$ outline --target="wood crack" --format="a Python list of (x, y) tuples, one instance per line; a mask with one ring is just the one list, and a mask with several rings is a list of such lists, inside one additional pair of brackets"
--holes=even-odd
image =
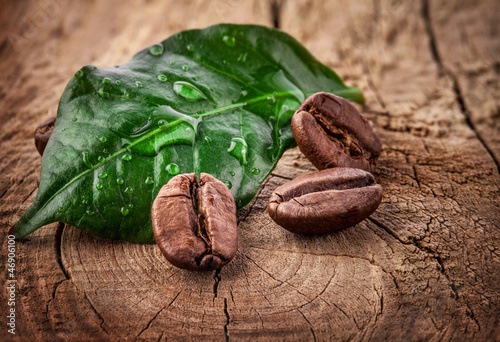
[(457, 103), (461, 113), (470, 129), (471, 129), (478, 140), (492, 159), (498, 172), (500, 173), (500, 162), (486, 142), (478, 131), (470, 117), (470, 112), (466, 104), (456, 76), (452, 71), (447, 69), (444, 65), (438, 50), (436, 36), (433, 29), (430, 15), (429, 0), (422, 0), (422, 9), (421, 13), (429, 40), (429, 45), (432, 57), (438, 67), (439, 72), (449, 77), (452, 83), (452, 89), (455, 95), (455, 99)]
[(65, 224), (59, 221), (55, 236), (56, 247), (57, 261), (64, 275), (67, 280), (71, 280), (71, 277), (62, 260), (62, 236), (65, 226)]
[(312, 334), (314, 342), (315, 341), (317, 341), (317, 338), (313, 328), (313, 325), (311, 323), (300, 309), (298, 309), (298, 311), (303, 317), (310, 327), (310, 330)]
[(161, 313), (162, 312), (170, 307), (175, 300), (176, 300), (182, 291), (181, 289), (170, 302), (159, 310), (149, 321), (144, 329), (143, 329), (137, 334), (136, 341), (140, 336), (140, 335), (150, 328), (153, 322)]
[(84, 292), (84, 297), (89, 304), (93, 311), (102, 322), (101, 322), (100, 326), (103, 331), (108, 335), (109, 335), (109, 333), (104, 327), (105, 320), (103, 318), (96, 309), (88, 297), (85, 291)]

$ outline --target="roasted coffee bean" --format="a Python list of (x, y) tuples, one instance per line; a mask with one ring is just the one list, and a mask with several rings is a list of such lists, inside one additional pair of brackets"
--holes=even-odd
[(268, 213), (275, 222), (291, 232), (302, 234), (321, 234), (341, 230), (359, 223), (373, 213), (379, 205), (382, 197), (382, 189), (380, 185), (376, 184), (373, 176), (364, 170), (352, 168), (333, 168), (307, 174), (296, 178), (276, 188), (270, 198), (268, 206)]
[(35, 133), (35, 145), (40, 155), (43, 155), (43, 153), (54, 128), (56, 117), (54, 116), (36, 128)]
[(232, 194), (225, 184), (208, 174), (202, 172), (198, 181), (194, 173), (178, 175), (172, 178), (167, 184), (162, 187), (153, 203), (151, 215), (154, 235), (159, 248), (168, 261), (177, 267), (190, 270), (208, 271), (217, 269), (228, 263), (236, 255), (238, 242), (237, 229), (236, 205)]
[(292, 130), (296, 141), (303, 154), (320, 170), (335, 167), (346, 167), (359, 168), (370, 172), (374, 172), (376, 161), (381, 151), (381, 143), (379, 137), (364, 116), (348, 101), (335, 95), (323, 92), (315, 94), (307, 98), (292, 117)]

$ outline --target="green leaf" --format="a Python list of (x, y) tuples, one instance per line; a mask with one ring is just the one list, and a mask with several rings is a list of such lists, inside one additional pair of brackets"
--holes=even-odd
[(291, 36), (273, 29), (250, 25), (216, 25), (203, 30), (192, 30), (179, 33), (162, 42), (140, 52), (127, 64), (113, 68), (85, 66), (71, 79), (61, 98), (55, 129), (43, 155), (40, 187), (34, 202), (15, 226), (16, 237), (23, 237), (46, 224), (57, 221), (65, 222), (102, 237), (142, 243), (154, 243), (150, 214), (152, 203), (160, 188), (177, 173), (206, 172), (225, 182), (231, 190), (239, 209), (250, 202), (285, 150), (295, 145), (290, 126), (291, 116), (307, 96), (319, 91), (331, 92), (361, 103), (364, 98), (358, 89), (346, 87), (334, 72), (319, 62)]

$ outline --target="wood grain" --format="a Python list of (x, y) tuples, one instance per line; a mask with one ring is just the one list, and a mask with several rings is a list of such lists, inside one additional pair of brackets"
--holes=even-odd
[[(68, 225), (50, 224), (17, 243), (16, 336), (10, 335), (3, 324), (0, 339), (17, 341), (34, 340), (135, 340), (144, 341), (189, 340), (281, 340), (285, 341), (364, 340), (495, 341), (500, 337), (500, 259), (498, 249), (500, 221), (500, 83), (499, 1), (390, 1), (356, 2), (344, 0), (326, 1), (168, 1), (98, 2), (49, 0), (20, 2), (8, 1), (0, 7), (0, 117), (4, 128), (0, 133), (0, 218), (2, 246), (1, 263), (6, 264), (7, 232), (34, 199), (41, 162), (33, 143), (34, 127), (56, 113), (59, 97), (71, 75), (84, 64), (107, 66), (124, 63), (137, 51), (183, 29), (200, 28), (219, 22), (252, 23), (278, 27), (301, 41), (318, 59), (335, 69), (348, 84), (360, 87), (367, 97), (363, 111), (383, 140), (383, 149), (375, 176), (384, 189), (383, 203), (371, 217), (350, 229), (333, 234), (309, 237), (295, 235), (277, 226), (266, 214), (267, 200), (276, 186), (315, 169), (296, 148), (286, 153), (252, 204), (239, 211), (239, 252), (233, 261), (219, 272), (206, 274), (172, 268), (155, 245), (142, 245), (99, 239)], [(3, 312), (7, 309), (4, 290), (0, 299)], [(0, 279), (7, 285), (7, 272), (1, 272)]]

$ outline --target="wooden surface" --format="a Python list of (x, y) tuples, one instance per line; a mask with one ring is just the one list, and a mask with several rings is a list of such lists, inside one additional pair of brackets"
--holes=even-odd
[[(50, 224), (16, 244), (16, 336), (6, 333), (7, 291), (0, 296), (2, 312), (0, 340), (38, 341), (53, 340), (155, 340), (296, 340), (489, 341), (500, 340), (500, 259), (499, 255), (500, 219), (500, 1), (487, 1), (305, 1), (182, 1), (138, 0), (129, 2), (48, 0), (44, 2), (10, 0), (0, 6), (0, 168), (0, 218), (2, 246), (1, 263), (6, 264), (7, 232), (34, 199), (41, 162), (33, 143), (34, 127), (56, 113), (58, 100), (70, 76), (84, 64), (111, 66), (128, 61), (135, 52), (180, 30), (224, 22), (275, 25), (297, 38), (320, 60), (338, 72), (348, 84), (360, 87), (368, 98), (363, 111), (383, 140), (383, 150), (375, 176), (384, 189), (383, 203), (369, 219), (345, 231), (325, 236), (306, 237), (293, 235), (272, 222), (265, 211), (271, 190), (290, 179), (315, 169), (297, 149), (287, 152), (253, 203), (239, 212), (239, 251), (235, 259), (219, 272), (200, 274), (173, 268), (162, 256), (156, 245), (140, 245), (99, 239), (70, 226)], [(2, 270), (0, 278), (6, 285), (7, 272)]]

